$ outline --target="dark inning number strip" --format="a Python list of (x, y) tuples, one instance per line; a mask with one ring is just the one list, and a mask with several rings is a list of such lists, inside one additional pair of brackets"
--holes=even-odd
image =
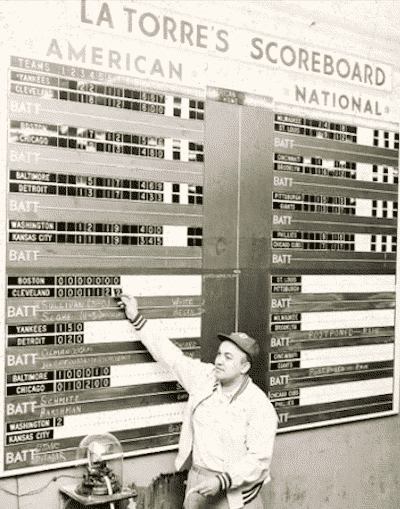
[(82, 285), (89, 286), (116, 285), (121, 285), (121, 276), (84, 276), (62, 275), (57, 276), (8, 276), (8, 287), (15, 286), (49, 286), (47, 285), (56, 286), (73, 286), (77, 285), (82, 286)]
[(274, 153), (274, 170), (279, 171), (284, 171), (294, 173), (300, 173), (339, 178), (356, 179), (357, 175), (356, 171), (357, 163), (348, 161), (342, 161), (334, 160), (329, 162), (317, 157), (304, 157), (300, 155), (296, 155), (279, 153)]
[(368, 202), (369, 206), (364, 208), (360, 205), (357, 209), (357, 198), (341, 196), (314, 195), (298, 193), (287, 193), (273, 192), (273, 209), (287, 211), (295, 211), (338, 214), (363, 216), (366, 217), (397, 218), (398, 214), (398, 202), (394, 202), (386, 200), (371, 200), (363, 199), (362, 203)]
[(56, 336), (51, 334), (50, 335), (32, 336), (10, 336), (7, 343), (8, 347), (28, 347), (35, 346), (62, 345), (67, 345), (84, 344), (84, 334), (61, 334)]
[(15, 170), (11, 169), (9, 173), (10, 182), (9, 191), (14, 193), (41, 194), (81, 197), (99, 199), (160, 202), (168, 204), (203, 205), (203, 185), (189, 184), (131, 179), (62, 174), (33, 171)]
[(32, 394), (37, 394), (51, 392), (61, 392), (83, 390), (94, 389), (92, 390), (110, 387), (111, 381), (111, 377), (102, 377), (100, 378), (84, 378), (80, 380), (59, 381), (36, 384), (20, 384), (7, 386), (7, 396), (24, 396)]
[[(21, 70), (11, 70), (10, 79), (11, 77), (10, 91), (14, 94), (46, 99), (52, 99), (84, 104), (103, 106), (139, 112), (143, 112), (186, 119), (203, 121), (205, 117), (205, 102), (196, 98), (161, 93), (149, 90), (143, 90), (125, 86), (112, 85), (94, 82), (104, 79), (104, 74), (84, 70), (84, 79), (49, 76), (45, 74), (28, 72)], [(17, 60), (13, 56), (11, 65), (18, 66)], [(61, 69), (55, 69), (60, 74)]]
[(111, 377), (104, 377), (102, 378), (90, 378), (92, 379), (84, 378), (81, 380), (71, 380), (63, 382), (59, 381), (55, 382), (55, 392), (62, 392), (84, 390), (93, 389), (97, 389), (110, 387), (111, 381)]
[(297, 135), (327, 140), (366, 145), (376, 147), (399, 150), (399, 132), (359, 127), (352, 125), (332, 122), (324, 120), (313, 119), (286, 114), (275, 114), (275, 121), (274, 128), (278, 133)]
[(57, 288), (53, 297), (62, 298), (87, 297), (117, 297), (121, 295), (122, 291), (120, 288), (106, 287), (68, 287), (64, 288)]
[[(84, 368), (27, 373), (11, 374), (7, 375), (7, 396), (18, 395), (24, 395), (33, 393), (50, 392), (61, 392), (75, 390), (79, 390), (94, 389), (110, 387), (111, 379), (111, 366), (104, 367)], [(35, 384), (31, 382), (39, 382)]]
[[(47, 278), (37, 277), (8, 277), (8, 283), (7, 298), (53, 298), (96, 297), (118, 297), (122, 292), (120, 286), (120, 276), (59, 276)], [(61, 343), (83, 343), (83, 336), (70, 334), (68, 338), (61, 339)], [(48, 284), (52, 286), (42, 286), (49, 279)]]
[(61, 334), (47, 334), (32, 336), (26, 336), (10, 335), (8, 338), (8, 347), (24, 347), (56, 345), (80, 345), (84, 344), (84, 334), (80, 333), (74, 334), (75, 333)]
[(10, 336), (16, 336), (27, 338), (35, 334), (68, 334), (76, 332), (79, 333), (84, 333), (84, 322), (59, 322), (61, 323), (35, 324), (9, 325), (7, 327), (7, 334)]
[(191, 141), (120, 132), (105, 131), (81, 127), (75, 127), (63, 125), (54, 125), (14, 120), (10, 120), (10, 141), (14, 143), (30, 144), (41, 146), (65, 148), (85, 151), (91, 153), (107, 153), (156, 158), (172, 161), (195, 162), (204, 162), (204, 148), (203, 144)]
[(280, 231), (272, 231), (272, 249), (279, 249), (315, 250), (330, 251), (346, 251), (371, 253), (375, 252), (384, 253), (396, 253), (397, 249), (397, 236), (391, 235), (358, 234), (344, 233), (312, 232), (286, 230)]
[(202, 246), (202, 238), (203, 232), (201, 227), (185, 227), (170, 225), (133, 225), (113, 223), (71, 222), (29, 221), (9, 220), (9, 242), (49, 243), (70, 244), (105, 245), (164, 246), (169, 247), (173, 246), (184, 247)]
[(58, 392), (94, 389), (110, 387), (111, 379), (111, 366), (105, 367), (81, 368), (74, 369), (58, 370), (55, 373), (56, 382), (55, 385), (55, 391)]
[(97, 377), (102, 376), (110, 376), (111, 372), (111, 366), (105, 367), (97, 367), (83, 368), (60, 370), (55, 371), (55, 380), (61, 380), (68, 379), (66, 380), (77, 379), (81, 379)]
[(65, 323), (37, 324), (8, 325), (7, 330), (7, 343), (8, 347), (32, 347), (54, 345), (79, 345), (84, 343), (84, 322), (63, 322)]
[[(118, 297), (122, 291), (119, 285), (121, 280), (120, 276), (61, 276), (49, 277), (33, 276), (21, 277), (9, 276), (8, 283), (7, 298), (62, 298), (85, 297)], [(60, 336), (60, 344), (67, 343), (83, 343), (83, 335), (70, 334), (66, 337)]]
[(280, 153), (274, 153), (274, 170), (292, 173), (324, 177), (349, 179), (398, 185), (398, 166), (380, 165), (337, 160), (325, 160), (319, 157), (309, 157)]
[(341, 124), (320, 120), (305, 118), (282, 114), (276, 114), (274, 129), (279, 132), (290, 134), (295, 134), (344, 142), (357, 143), (357, 127), (345, 124)]

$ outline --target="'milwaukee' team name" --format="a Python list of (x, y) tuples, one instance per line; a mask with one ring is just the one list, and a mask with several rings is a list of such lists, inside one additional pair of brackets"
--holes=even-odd
[(69, 41), (66, 41), (66, 45), (59, 44), (58, 39), (52, 39), (49, 45), (46, 56), (57, 56), (58, 60), (91, 64), (104, 68), (127, 71), (132, 71), (141, 75), (153, 76), (157, 79), (160, 78), (177, 79), (182, 82), (183, 74), (182, 63), (163, 58), (153, 58), (143, 55), (134, 55), (129, 52), (120, 52), (112, 49), (108, 49), (98, 46), (89, 46), (85, 44), (81, 47), (77, 47)]

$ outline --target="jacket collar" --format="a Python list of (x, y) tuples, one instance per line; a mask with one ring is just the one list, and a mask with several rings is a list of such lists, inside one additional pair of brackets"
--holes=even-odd
[[(192, 402), (191, 410), (193, 413), (200, 403), (207, 399), (216, 391), (221, 389), (221, 385), (218, 380), (214, 380), (214, 381), (211, 387), (207, 383), (204, 387), (194, 398)], [(251, 382), (250, 376), (246, 374), (241, 384), (230, 400), (230, 404), (234, 401), (244, 392)]]
[[(243, 379), (242, 382), (236, 391), (233, 395), (230, 400), (230, 404), (231, 403), (237, 399), (244, 391), (249, 384), (251, 379), (250, 379), (249, 375), (246, 374)], [(222, 390), (222, 387), (219, 381), (216, 381), (213, 388), (213, 393), (217, 390)]]

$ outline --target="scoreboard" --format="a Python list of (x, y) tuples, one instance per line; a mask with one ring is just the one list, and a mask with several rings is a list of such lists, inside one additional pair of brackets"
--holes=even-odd
[(253, 367), (252, 376), (270, 398), (278, 413), (280, 433), (398, 413), (398, 376), (395, 335), (399, 133), (391, 126), (377, 129), (366, 123), (294, 112), (270, 97), (211, 87), (197, 89), (13, 55), (8, 67), (7, 166), (4, 172), (6, 208), (4, 357), (2, 391), (3, 476), (74, 465), (77, 447), (86, 434), (111, 432), (120, 440), (126, 456), (176, 449), (187, 395), (170, 371), (152, 358), (117, 305), (122, 291), (135, 295), (151, 330), (163, 329), (185, 355), (212, 363), (218, 346), (217, 332), (246, 331), (260, 342), (261, 354)]
[(6, 298), (3, 454), (1, 470), (7, 475), (68, 465), (75, 461), (77, 447), (84, 435), (111, 431), (120, 440), (127, 455), (176, 448), (187, 394), (168, 370), (157, 364), (137, 338), (117, 303), (122, 290), (137, 295), (140, 309), (149, 320), (149, 327), (166, 329), (170, 337), (188, 356), (199, 357), (201, 350), (202, 290), (203, 194), (205, 91), (148, 83), (132, 78), (12, 55), (9, 70), (8, 125), (8, 160), (5, 185), (7, 189)]
[(272, 198), (273, 218), (271, 249), (269, 358), (268, 393), (279, 414), (282, 428), (355, 416), (366, 416), (395, 410), (393, 395), (395, 391), (394, 368), (395, 284), (397, 244), (399, 132), (329, 122), (324, 120), (274, 113), (275, 148), (274, 152)]
[[(232, 193), (226, 196), (226, 214), (218, 206), (222, 196), (215, 195), (212, 204), (217, 212), (212, 219), (205, 217), (205, 234), (224, 239), (224, 246), (236, 245), (236, 252), (230, 257), (228, 248), (217, 256), (203, 255), (214, 268), (230, 265), (238, 270), (237, 301), (237, 327), (256, 337), (262, 346), (261, 359), (256, 362), (253, 377), (266, 392), (277, 410), (280, 432), (398, 413), (398, 380), (395, 345), (396, 270), (398, 217), (398, 173), (399, 131), (336, 121), (285, 111), (285, 105), (272, 103), (267, 97), (255, 99), (248, 93), (238, 101), (226, 91), (212, 90), (208, 93), (206, 135), (206, 204), (212, 185), (226, 177)], [(217, 216), (231, 226), (231, 234), (216, 224)], [(214, 142), (209, 124), (220, 133), (218, 142)], [(229, 123), (229, 129), (224, 126), (224, 117)], [(224, 145), (229, 148), (219, 157)]]

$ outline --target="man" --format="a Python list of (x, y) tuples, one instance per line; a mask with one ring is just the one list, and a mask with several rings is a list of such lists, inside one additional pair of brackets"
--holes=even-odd
[(189, 399), (185, 409), (176, 464), (177, 471), (190, 467), (184, 509), (263, 509), (260, 493), (262, 485), (270, 480), (270, 467), (277, 424), (277, 416), (273, 406), (261, 389), (254, 384), (248, 374), (252, 361), (259, 352), (258, 343), (244, 333), (219, 334), (220, 343), (214, 366), (186, 356), (158, 330), (153, 333), (146, 324), (147, 320), (139, 314), (136, 298), (122, 294), (120, 306), (125, 308), (126, 315), (137, 331), (138, 337), (156, 360), (161, 362), (173, 371), (177, 379), (189, 394)]

